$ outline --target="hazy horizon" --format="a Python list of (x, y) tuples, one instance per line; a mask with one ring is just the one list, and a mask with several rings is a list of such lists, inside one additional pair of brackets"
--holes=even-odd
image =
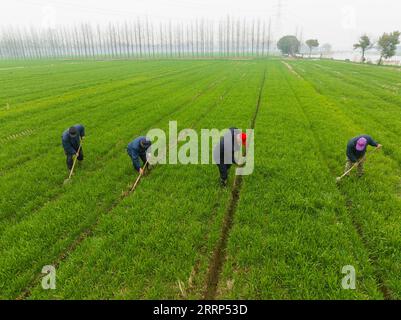
[(141, 16), (145, 16), (154, 21), (174, 20), (179, 21), (188, 21), (201, 18), (216, 21), (229, 15), (233, 17), (258, 18), (266, 20), (272, 19), (272, 35), (276, 39), (286, 34), (295, 34), (304, 39), (317, 38), (321, 44), (330, 43), (334, 50), (352, 50), (352, 45), (357, 41), (359, 36), (366, 33), (375, 40), (384, 32), (390, 32), (401, 29), (401, 2), (393, 0), (374, 1), (370, 0), (330, 0), (326, 1), (310, 0), (301, 1), (289, 0), (275, 0), (271, 1), (253, 0), (242, 1), (238, 0), (172, 0), (168, 1), (156, 0), (88, 0), (84, 1), (72, 0), (4, 0), (0, 14), (0, 26), (34, 26), (38, 28), (45, 28), (60, 25), (69, 25), (83, 22), (95, 24), (105, 24), (109, 22), (124, 22)]

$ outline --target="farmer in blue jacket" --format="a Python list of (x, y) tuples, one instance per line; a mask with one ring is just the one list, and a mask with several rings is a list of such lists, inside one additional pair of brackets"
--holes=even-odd
[(364, 163), (366, 159), (365, 155), (366, 155), (367, 146), (369, 145), (381, 149), (382, 145), (373, 140), (371, 136), (367, 135), (362, 135), (355, 137), (350, 140), (347, 145), (346, 156), (347, 154), (347, 160), (345, 168), (345, 172), (351, 169), (354, 164), (358, 162), (357, 168), (359, 177), (363, 176), (364, 168)]
[(228, 172), (232, 164), (237, 164), (235, 160), (235, 152), (241, 150), (241, 145), (246, 145), (246, 134), (241, 132), (238, 128), (230, 128), (228, 132), (224, 136), (220, 138), (220, 142), (216, 145), (213, 152), (213, 156), (214, 160), (218, 167), (220, 175), (220, 182), (222, 187), (227, 186)]
[(147, 151), (150, 151), (151, 142), (148, 138), (144, 136), (140, 136), (127, 145), (127, 152), (128, 154), (131, 158), (134, 168), (134, 169), (142, 175), (144, 172), (144, 168), (141, 168), (141, 165), (140, 160), (142, 160), (142, 163), (145, 164), (147, 163)]
[(75, 155), (80, 162), (84, 159), (82, 147), (80, 149), (81, 141), (85, 135), (85, 129), (83, 125), (77, 124), (64, 131), (62, 137), (62, 143), (67, 159), (66, 161), (68, 169), (71, 170), (73, 165), (73, 156)]

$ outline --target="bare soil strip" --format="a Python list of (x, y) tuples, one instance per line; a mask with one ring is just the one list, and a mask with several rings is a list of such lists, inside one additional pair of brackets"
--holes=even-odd
[[(209, 232), (205, 232), (202, 240), (202, 244), (198, 252), (199, 255), (196, 260), (190, 274), (188, 281), (188, 288), (187, 292), (190, 294), (195, 294), (197, 288), (194, 284), (200, 272), (201, 264), (201, 256), (207, 255), (207, 242), (209, 238), (210, 234)], [(210, 229), (215, 221), (215, 219), (217, 212), (220, 207), (221, 203), (220, 199), (222, 195), (222, 191), (218, 192), (212, 209), (211, 214), (208, 220), (208, 228)], [(186, 296), (182, 298), (187, 298)], [(201, 294), (201, 292), (198, 293)]]
[[(194, 294), (196, 287), (194, 284), (195, 279), (199, 273), (201, 261), (200, 257), (198, 257), (195, 262), (188, 280), (188, 285), (187, 290), (184, 289), (186, 294), (184, 296), (181, 291), (182, 298), (186, 299), (188, 296), (188, 294)], [(218, 210), (220, 206), (220, 202), (219, 200), (221, 196), (221, 190), (218, 194), (213, 206), (212, 212), (209, 220), (208, 225), (211, 226), (213, 222)], [(214, 109), (221, 101), (216, 101), (209, 109), (195, 121), (191, 125), (190, 127), (193, 128), (199, 123), (207, 116), (209, 115), (210, 111)], [(206, 248), (206, 243), (209, 237), (209, 233), (205, 233), (203, 240), (203, 244), (200, 249), (199, 253), (201, 256), (206, 254), (207, 246)], [(231, 86), (224, 91), (219, 100), (224, 100), (232, 90), (235, 86), (235, 81)], [(240, 80), (244, 79), (247, 73), (242, 73)], [(180, 282), (185, 286), (186, 285), (179, 280), (177, 281)]]
[(234, 186), (232, 192), (231, 198), (223, 224), (220, 238), (214, 251), (211, 260), (207, 277), (206, 287), (204, 295), (204, 299), (208, 300), (215, 299), (216, 294), (219, 280), (220, 273), (224, 263), (226, 255), (225, 251), (226, 249), (228, 237), (232, 227), (233, 223), (234, 214), (239, 200), (240, 191), (242, 184), (242, 176), (236, 176), (234, 182)]
[(281, 61), (288, 69), (288, 70), (299, 78), (301, 78), (301, 77), (292, 67), (292, 66), (287, 63), (283, 61)]
[[(207, 300), (215, 299), (217, 291), (221, 271), (226, 259), (226, 249), (229, 236), (233, 223), (235, 213), (240, 195), (243, 177), (241, 176), (236, 176), (234, 182), (230, 202), (226, 212), (219, 240), (212, 255), (206, 280), (206, 286), (204, 294), (204, 299)], [(260, 87), (259, 94), (254, 115), (251, 124), (251, 128), (254, 129), (257, 116), (259, 111), (266, 74), (266, 69), (265, 69)]]

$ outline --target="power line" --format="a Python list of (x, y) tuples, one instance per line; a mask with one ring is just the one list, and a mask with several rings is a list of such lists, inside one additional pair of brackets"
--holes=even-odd
[[(76, 9), (79, 11), (83, 11), (100, 14), (110, 17), (112, 15), (123, 17), (135, 17), (147, 14), (144, 12), (138, 12), (140, 11), (135, 12), (127, 10), (120, 10), (105, 8), (90, 6), (92, 7), (85, 6), (75, 3), (69, 3), (61, 1), (52, 1), (52, 5), (56, 7), (62, 7), (70, 9)], [(41, 2), (33, 0), (20, 0), (20, 1), (33, 6), (38, 7), (43, 7), (47, 6)], [(166, 17), (156, 15), (152, 15), (156, 18), (165, 19)]]

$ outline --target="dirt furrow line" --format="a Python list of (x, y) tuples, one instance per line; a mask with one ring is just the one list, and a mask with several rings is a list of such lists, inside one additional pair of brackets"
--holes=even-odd
[[(84, 231), (80, 232), (78, 237), (70, 244), (66, 250), (61, 253), (58, 257), (52, 264), (56, 269), (60, 264), (62, 262), (68, 258), (83, 241), (91, 235), (100, 221), (100, 217), (104, 215), (98, 215), (94, 222), (84, 229)], [(206, 87), (206, 89), (198, 93), (194, 96), (188, 101), (182, 104), (177, 108), (173, 110), (168, 114), (161, 117), (154, 122), (157, 123), (164, 119), (181, 110), (189, 104), (187, 103), (192, 103), (213, 88), (226, 78), (223, 77), (213, 82)], [(15, 299), (19, 300), (23, 300), (29, 298), (32, 290), (39, 281), (43, 274), (39, 272), (26, 287), (22, 294)], [(130, 192), (123, 192), (112, 204), (105, 213), (107, 215), (116, 207), (127, 197), (130, 195)]]
[[(200, 257), (196, 259), (196, 260), (192, 269), (190, 276), (188, 280), (188, 289), (180, 292), (183, 298), (187, 298), (187, 295), (193, 293), (195, 289), (193, 284), (194, 278), (198, 275), (201, 262)], [(213, 203), (212, 211), (210, 217), (208, 221), (208, 226), (212, 225), (215, 219), (214, 219), (217, 212), (220, 207), (220, 199), (222, 194), (221, 190), (217, 193), (217, 197)], [(205, 118), (219, 103), (221, 101), (216, 101), (212, 106), (212, 107), (206, 110), (189, 128), (192, 128)], [(205, 233), (199, 252), (201, 256), (206, 254), (206, 243), (209, 238), (209, 233)], [(224, 100), (225, 98), (232, 90), (235, 86), (235, 81), (230, 87), (226, 89), (222, 95), (221, 95), (219, 100)], [(241, 81), (248, 73), (244, 73), (240, 78)]]
[[(393, 92), (385, 88), (381, 89), (391, 95), (384, 95), (372, 90), (370, 86), (360, 81), (355, 81), (344, 75), (340, 75), (335, 71), (319, 66), (323, 70), (327, 73), (326, 74), (340, 79), (349, 86), (355, 87), (355, 89), (358, 89), (358, 92), (365, 92), (373, 96), (384, 103), (392, 106), (393, 107), (399, 107), (399, 101), (393, 100), (397, 95)], [(376, 122), (390, 130), (393, 134), (397, 135), (398, 133), (394, 131), (392, 127), (389, 127), (384, 123), (377, 118), (374, 113), (369, 115), (370, 117), (374, 118)], [(320, 89), (318, 90), (315, 85), (316, 84), (311, 83), (316, 90), (320, 93)], [(300, 78), (305, 80), (301, 75)]]
[[(34, 160), (41, 159), (45, 157), (50, 153), (59, 148), (58, 146), (54, 148), (50, 148), (44, 153), (39, 154), (41, 155), (35, 156), (30, 156), (20, 161), (15, 162), (8, 165), (2, 168), (0, 168), (0, 177), (7, 175), (5, 174), (10, 174), (10, 172), (16, 168), (20, 167), (22, 165)], [(167, 80), (160, 83), (140, 90), (135, 93), (135, 97), (146, 91), (168, 83), (172, 80)], [(126, 93), (119, 97), (119, 99), (122, 99), (126, 97), (132, 97), (132, 93)], [(97, 105), (86, 110), (87, 113), (89, 109), (90, 112), (94, 112), (99, 108)], [(36, 135), (38, 133), (34, 131), (28, 136), (32, 135)], [(109, 101), (110, 102), (114, 100), (116, 99), (114, 98)], [(109, 102), (106, 99), (104, 103), (105, 103)], [(114, 120), (119, 118), (115, 117), (114, 116)], [(138, 112), (135, 110), (131, 111), (134, 112)], [(152, 103), (150, 102), (145, 102), (148, 103)], [(124, 117), (126, 116), (122, 116), (120, 117)], [(55, 123), (57, 124), (59, 121)]]
[[(232, 229), (234, 217), (240, 195), (243, 178), (242, 176), (235, 176), (234, 182), (229, 205), (226, 212), (219, 240), (212, 255), (206, 280), (206, 286), (203, 298), (207, 300), (215, 299), (218, 287), (220, 275), (223, 266), (226, 259), (226, 251), (227, 243), (231, 229)], [(258, 98), (254, 115), (251, 121), (251, 129), (254, 129), (261, 102), (266, 73), (266, 69), (265, 68), (260, 87)]]
[[(352, 206), (352, 201), (342, 189), (337, 185), (338, 190), (345, 200), (345, 207), (347, 211), (348, 215), (351, 219), (353, 226), (361, 241), (366, 251), (370, 261), (372, 261), (372, 266), (374, 271), (374, 275), (376, 280), (376, 284), (378, 288), (382, 293), (385, 300), (393, 300), (391, 290), (384, 284), (384, 280), (381, 276), (377, 270), (377, 257), (373, 254), (371, 249), (367, 241), (361, 226), (357, 221), (351, 210)], [(311, 124), (310, 120), (306, 112), (300, 99), (293, 88), (289, 81), (287, 77), (285, 77), (287, 83), (304, 115), (308, 122), (308, 126), (313, 135), (315, 140), (318, 147), (318, 151), (320, 158), (326, 165), (331, 173), (334, 175), (336, 174), (332, 168), (330, 167), (322, 150), (320, 144), (321, 143), (317, 133), (313, 128)]]
[(294, 70), (292, 66), (284, 61), (280, 61), (287, 67), (288, 70), (299, 78), (301, 78), (301, 76)]
[(369, 259), (372, 263), (374, 269), (374, 273), (377, 283), (377, 285), (383, 296), (385, 300), (394, 300), (393, 295), (390, 289), (386, 286), (383, 278), (377, 270), (378, 260), (377, 256), (373, 254), (367, 241), (362, 227), (355, 218), (351, 211), (353, 206), (352, 199), (347, 196), (341, 189), (339, 186), (338, 189), (342, 195), (345, 199), (346, 203), (346, 207), (348, 214), (350, 217), (353, 225), (363, 244), (367, 251)]
[[(199, 92), (190, 99), (192, 100), (188, 100), (179, 107), (173, 110), (167, 114), (162, 116), (154, 122), (158, 122), (163, 119), (167, 118), (172, 114), (182, 109), (186, 105), (192, 103), (205, 92), (212, 89), (214, 87), (224, 80), (223, 78), (219, 78), (206, 86), (203, 90)], [(122, 141), (118, 141), (110, 147), (109, 151), (99, 159), (97, 159), (100, 164), (104, 162), (99, 160), (107, 159), (113, 154), (114, 154), (117, 149), (121, 148)], [(47, 201), (32, 209), (34, 214), (35, 213), (40, 210), (51, 202), (56, 200), (61, 197), (65, 193), (58, 193), (60, 194), (55, 194), (49, 197)], [(95, 167), (86, 171), (85, 175), (89, 175), (88, 176), (103, 166), (95, 166)], [(149, 129), (149, 127), (140, 129), (141, 132)], [(60, 187), (60, 185), (55, 185), (53, 189), (56, 189)], [(3, 171), (0, 171), (0, 178), (3, 174), (4, 176)], [(2, 216), (8, 219), (7, 215)], [(0, 232), (2, 227), (0, 223)], [(136, 112), (135, 110), (131, 112)]]
[[(146, 84), (146, 87), (141, 87), (140, 89), (135, 91), (134, 96), (139, 96), (141, 93), (168, 83), (171, 82), (170, 77), (179, 76), (188, 73), (192, 73), (197, 70), (202, 68), (197, 66), (189, 68), (167, 72), (152, 77), (142, 81), (138, 82), (137, 78), (131, 76), (122, 78), (116, 81), (116, 86), (112, 86), (108, 83), (97, 84), (88, 88), (69, 91), (61, 95), (53, 95), (32, 100), (22, 103), (22, 105), (13, 110), (12, 106), (9, 107), (12, 112), (8, 113), (0, 114), (0, 123), (5, 123), (9, 126), (11, 122), (17, 122), (18, 127), (22, 125), (27, 121), (29, 122), (32, 115), (36, 116), (39, 114), (42, 116), (44, 112), (51, 112), (52, 117), (54, 115), (53, 111), (61, 106), (65, 112), (65, 104), (67, 103), (68, 107), (73, 109), (76, 100), (89, 99), (100, 95), (104, 96), (108, 93), (117, 91), (121, 91), (121, 95), (118, 99), (123, 99), (126, 95), (126, 89)], [(77, 95), (71, 96), (73, 92), (83, 92), (86, 90), (96, 88), (97, 91), (85, 94), (84, 96)], [(56, 97), (64, 97), (66, 96), (70, 96), (67, 101), (51, 103)], [(103, 101), (101, 105), (96, 105), (90, 107), (91, 111), (97, 110), (108, 101)], [(45, 106), (37, 105), (32, 106), (32, 103), (49, 103)], [(154, 84), (155, 80), (159, 80), (162, 82)], [(113, 101), (118, 98), (113, 96), (113, 98), (109, 101)], [(131, 97), (133, 94), (130, 90), (128, 94)], [(89, 108), (86, 108), (86, 112), (88, 112)], [(98, 90), (101, 90), (99, 94)]]

